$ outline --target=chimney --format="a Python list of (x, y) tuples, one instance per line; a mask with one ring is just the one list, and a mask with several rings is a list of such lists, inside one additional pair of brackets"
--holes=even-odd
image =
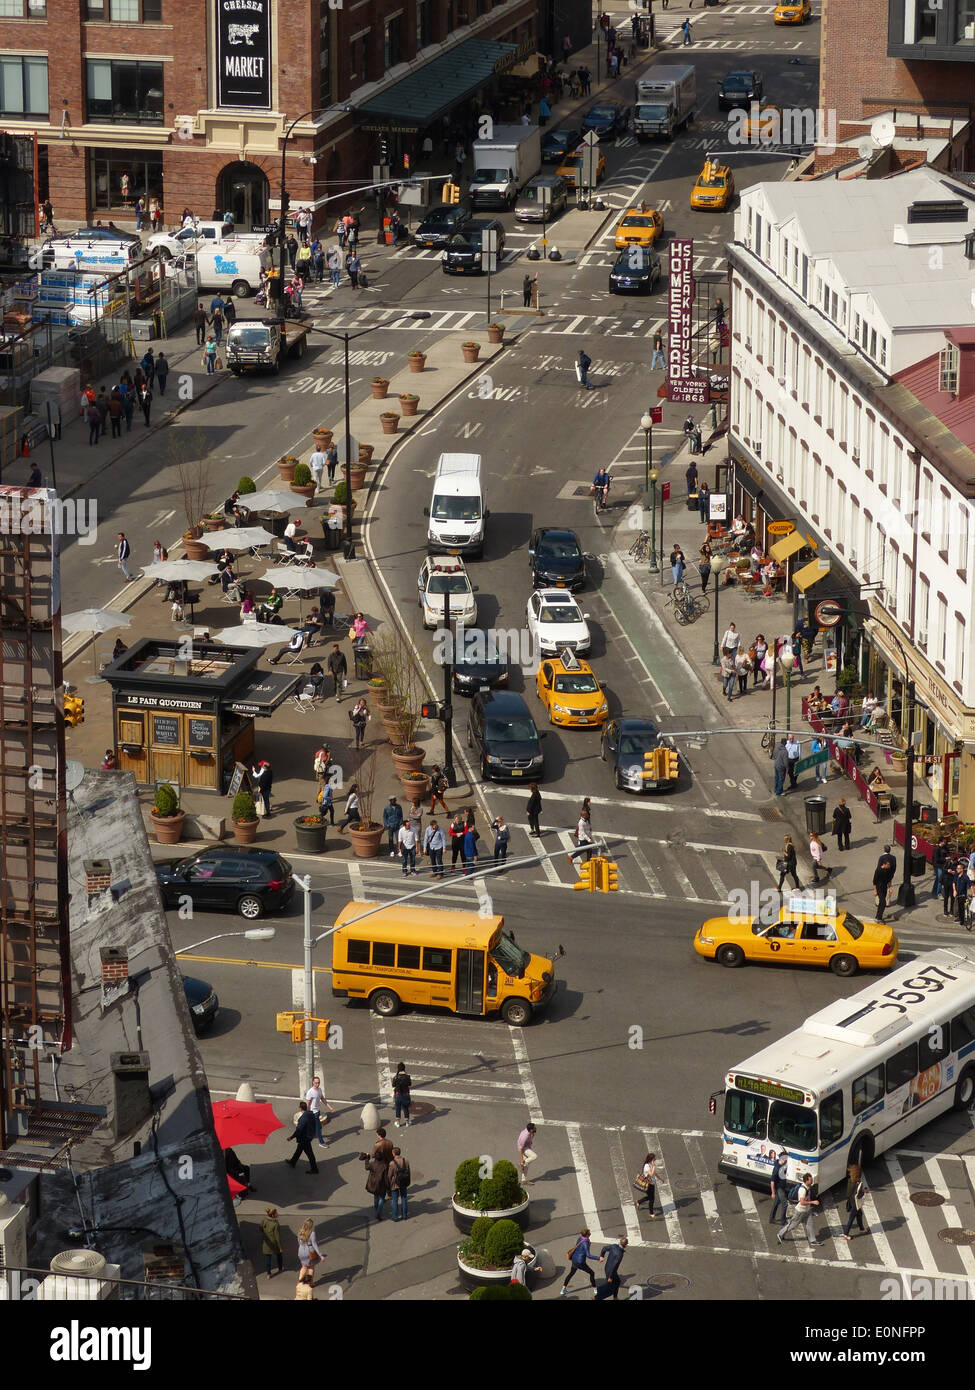
[(93, 897), (100, 895), (107, 890), (111, 881), (111, 865), (109, 860), (98, 858), (84, 861), (84, 869), (86, 881), (86, 890), (89, 900)]
[(128, 993), (129, 983), (129, 975), (128, 952), (124, 948), (104, 947), (100, 949), (101, 971), (101, 987), (103, 1007), (121, 995)]

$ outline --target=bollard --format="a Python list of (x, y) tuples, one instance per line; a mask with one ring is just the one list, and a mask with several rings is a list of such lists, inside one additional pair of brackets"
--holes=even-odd
[(373, 1131), (378, 1128), (380, 1123), (378, 1109), (373, 1103), (369, 1102), (363, 1106), (360, 1118), (360, 1123), (363, 1131)]

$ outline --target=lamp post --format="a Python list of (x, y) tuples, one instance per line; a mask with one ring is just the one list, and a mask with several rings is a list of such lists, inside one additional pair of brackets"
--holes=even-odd
[(786, 696), (786, 733), (791, 732), (791, 671), (795, 662), (795, 655), (788, 645), (782, 652), (779, 659), (784, 673)]
[(656, 547), (656, 505), (658, 470), (650, 468), (649, 475), (651, 506), (651, 517), (650, 530), (651, 550), (648, 569), (655, 574), (659, 569)]
[(311, 117), (319, 115), (330, 108), (312, 108), (292, 120), (282, 138), (280, 193), (279, 258), (279, 270), (278, 299), (283, 300), (285, 281), (286, 237), (286, 223), (289, 201), (289, 196), (286, 189), (286, 156), (288, 144), (293, 130), (298, 123)]
[(720, 576), (727, 562), (723, 555), (716, 555), (711, 561), (711, 572), (715, 579), (715, 605), (714, 640), (712, 664), (716, 666), (720, 664), (719, 642), (719, 612)]
[(914, 790), (914, 712), (916, 696), (916, 687), (903, 646), (896, 633), (886, 623), (872, 616), (869, 621), (884, 629), (898, 650), (907, 680), (906, 687), (908, 726), (907, 731), (907, 775), (904, 817), (904, 853), (902, 882), (898, 890), (897, 902), (904, 907), (913, 907), (917, 901), (911, 875), (913, 802)]

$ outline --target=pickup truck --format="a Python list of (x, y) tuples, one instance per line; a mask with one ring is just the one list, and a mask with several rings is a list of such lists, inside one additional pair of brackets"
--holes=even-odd
[(227, 335), (227, 359), (230, 370), (236, 375), (246, 371), (268, 371), (279, 373), (282, 359), (287, 356), (302, 357), (306, 348), (308, 331), (305, 326), (281, 319), (239, 320), (229, 328)]

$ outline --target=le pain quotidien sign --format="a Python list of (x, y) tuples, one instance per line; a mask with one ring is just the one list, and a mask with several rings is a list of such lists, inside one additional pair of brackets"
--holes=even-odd
[(242, 108), (250, 110), (271, 110), (271, 0), (217, 0), (217, 106), (223, 108)]

